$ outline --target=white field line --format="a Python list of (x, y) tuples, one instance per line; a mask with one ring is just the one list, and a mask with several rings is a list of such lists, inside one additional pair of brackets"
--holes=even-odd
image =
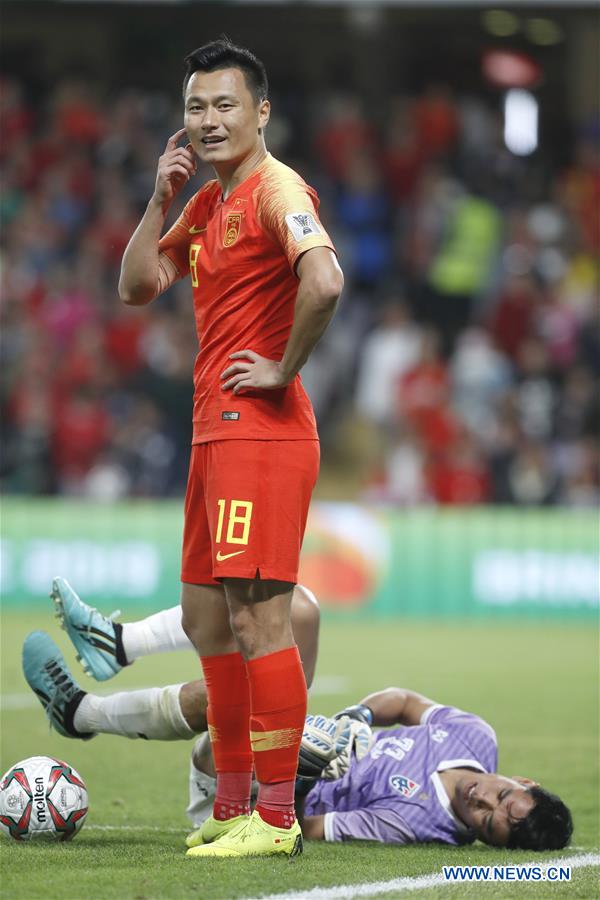
[(123, 831), (136, 832), (154, 832), (178, 834), (188, 834), (193, 827), (185, 828), (170, 828), (148, 825), (117, 825), (85, 824), (84, 828), (86, 833), (91, 830), (100, 831), (112, 831), (119, 832)]
[[(468, 885), (472, 882), (454, 882), (445, 880), (442, 873), (433, 873), (428, 875), (399, 878), (387, 881), (358, 884), (348, 884), (325, 888), (317, 887), (309, 890), (291, 891), (286, 893), (263, 895), (259, 898), (252, 898), (252, 900), (351, 900), (351, 898), (368, 897), (394, 892), (408, 892), (443, 886), (448, 887), (461, 884)], [(579, 856), (571, 856), (541, 861), (519, 862), (519, 866), (539, 866), (544, 870), (551, 866), (569, 866), (573, 868), (600, 866), (600, 855), (593, 853), (587, 853)], [(478, 887), (483, 887), (487, 884), (497, 885), (501, 882), (480, 881), (476, 883)]]
[[(348, 692), (351, 685), (350, 680), (344, 676), (333, 676), (317, 677), (310, 690), (311, 696), (337, 696)], [(31, 692), (0, 693), (0, 709), (7, 711), (15, 711), (39, 708), (39, 699)], [(95, 689), (90, 692), (97, 696), (108, 696), (117, 692), (119, 688), (115, 685), (115, 689)], [(126, 691), (134, 691), (144, 689), (148, 685), (141, 685), (137, 687), (128, 687)]]

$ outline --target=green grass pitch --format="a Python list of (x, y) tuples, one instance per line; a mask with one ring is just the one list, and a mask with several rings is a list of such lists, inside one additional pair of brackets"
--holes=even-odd
[[(3, 771), (18, 760), (36, 754), (56, 755), (74, 765), (87, 782), (91, 807), (85, 827), (71, 844), (37, 845), (1, 840), (2, 896), (9, 898), (73, 898), (150, 900), (154, 898), (249, 898), (291, 891), (302, 897), (315, 887), (347, 886), (339, 896), (353, 897), (351, 886), (440, 873), (443, 864), (525, 863), (536, 854), (492, 850), (479, 844), (461, 850), (439, 846), (394, 848), (359, 842), (341, 845), (309, 844), (299, 860), (195, 861), (184, 858), (189, 743), (158, 744), (101, 736), (86, 744), (50, 733), (39, 704), (33, 704), (20, 670), (20, 646), (27, 631), (42, 627), (54, 635), (84, 686), (93, 690), (94, 683), (80, 672), (65, 634), (58, 629), (48, 602), (47, 611), (2, 616), (2, 738), (0, 763)], [(480, 713), (494, 725), (499, 736), (501, 772), (531, 776), (563, 796), (573, 810), (576, 827), (572, 847), (560, 853), (542, 854), (539, 860), (598, 851), (597, 635), (594, 627), (526, 623), (502, 624), (380, 622), (371, 624), (335, 624), (330, 621), (323, 626), (317, 686), (310, 700), (310, 710), (329, 713), (373, 690), (392, 685), (410, 686), (430, 696)], [(422, 897), (598, 897), (598, 867), (584, 867), (574, 870), (570, 884), (482, 884), (434, 887), (410, 892)], [(199, 671), (192, 654), (180, 653), (141, 660), (100, 690), (133, 688), (193, 679)], [(397, 890), (379, 896), (405, 896)]]

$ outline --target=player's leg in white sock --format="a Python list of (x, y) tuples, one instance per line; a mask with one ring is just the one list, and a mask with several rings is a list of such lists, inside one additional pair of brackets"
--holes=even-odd
[[(216, 790), (216, 774), (210, 741), (208, 733), (204, 733), (197, 740), (193, 748), (190, 762), (189, 785), (189, 801), (186, 812), (196, 830), (212, 814)], [(251, 794), (252, 802), (256, 800), (258, 789), (258, 783), (253, 779)]]
[(204, 681), (197, 680), (184, 684), (181, 688), (178, 699), (180, 711), (188, 727), (192, 730), (194, 734), (200, 734), (207, 731), (208, 725), (206, 716), (208, 703)]
[(197, 733), (187, 721), (180, 704), (180, 696), (185, 685), (173, 685), (163, 688), (153, 688), (136, 691), (121, 692), (107, 696), (100, 696), (88, 693), (81, 700), (74, 715), (73, 724), (76, 730), (81, 733), (104, 733), (121, 735), (131, 738), (145, 738), (151, 740), (174, 740), (189, 739)]
[(193, 749), (190, 762), (189, 783), (189, 802), (186, 812), (194, 828), (199, 828), (206, 819), (212, 814), (216, 789), (216, 776), (208, 734), (203, 734), (196, 742)]
[[(181, 606), (178, 605), (158, 612), (136, 622), (127, 622), (116, 626), (120, 629), (120, 641), (127, 662), (131, 663), (138, 658), (163, 652), (168, 652), (194, 648), (183, 629), (181, 621)], [(298, 584), (294, 592), (292, 607), (292, 624), (295, 637), (299, 647), (304, 666), (308, 684), (312, 681), (317, 654), (319, 623), (319, 608), (315, 596), (306, 588)]]
[(136, 622), (128, 622), (121, 625), (121, 639), (124, 652), (128, 662), (132, 662), (139, 657), (185, 649), (194, 650), (193, 646), (183, 630), (181, 623), (181, 605), (160, 611)]

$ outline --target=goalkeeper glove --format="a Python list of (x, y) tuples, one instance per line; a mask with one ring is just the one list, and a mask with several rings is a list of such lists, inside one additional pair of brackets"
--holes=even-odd
[(359, 761), (367, 754), (373, 742), (373, 736), (370, 727), (373, 721), (373, 712), (367, 705), (357, 704), (345, 708), (333, 716), (334, 720), (346, 718), (351, 719), (350, 732), (350, 738), (344, 750), (328, 764), (322, 775), (324, 780), (336, 780), (344, 776), (349, 769), (352, 759)]
[(320, 715), (308, 715), (306, 719), (301, 742), (296, 783), (296, 794), (305, 795), (319, 778), (330, 762), (344, 752), (351, 738), (351, 726), (352, 722), (348, 717), (333, 719)]
[(364, 722), (354, 719), (348, 719), (350, 731), (349, 739), (344, 748), (327, 766), (321, 777), (325, 780), (336, 780), (343, 777), (349, 769), (352, 761), (359, 761), (367, 755), (374, 741), (374, 737), (369, 725)]
[(320, 715), (307, 715), (305, 722), (299, 754), (298, 774), (303, 777), (318, 778), (328, 763), (341, 753), (346, 747), (350, 739), (350, 727), (351, 721), (348, 717), (333, 719)]

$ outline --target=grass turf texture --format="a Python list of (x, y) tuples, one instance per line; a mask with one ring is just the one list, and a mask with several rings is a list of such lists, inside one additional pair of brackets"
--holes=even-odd
[[(27, 631), (44, 627), (56, 639), (84, 688), (94, 689), (95, 683), (81, 673), (66, 635), (58, 629), (48, 603), (48, 613), (4, 614), (2, 624), (2, 772), (21, 758), (41, 754), (57, 756), (71, 763), (85, 778), (90, 796), (90, 813), (82, 831), (71, 844), (22, 844), (1, 840), (2, 895), (11, 898), (132, 898), (249, 898), (287, 891), (306, 892), (316, 886), (352, 885), (441, 872), (443, 864), (506, 864), (560, 857), (598, 848), (597, 639), (594, 627), (524, 623), (493, 625), (386, 622), (374, 624), (326, 624), (323, 628), (318, 673), (323, 688), (310, 700), (310, 710), (329, 713), (375, 689), (394, 684), (412, 687), (437, 700), (475, 711), (491, 721), (499, 736), (501, 773), (529, 775), (563, 796), (572, 809), (575, 821), (574, 849), (546, 854), (496, 850), (477, 844), (462, 849), (435, 845), (397, 848), (359, 842), (341, 845), (309, 844), (299, 860), (193, 861), (184, 858), (189, 743), (151, 743), (101, 735), (88, 743), (64, 739), (49, 730), (40, 706), (21, 708), (31, 699), (20, 669), (20, 648)], [(417, 891), (419, 897), (595, 897), (598, 892), (598, 868), (575, 869), (570, 884), (461, 884)], [(178, 653), (141, 660), (98, 689), (108, 691), (184, 681), (196, 677), (199, 668), (191, 654)]]

